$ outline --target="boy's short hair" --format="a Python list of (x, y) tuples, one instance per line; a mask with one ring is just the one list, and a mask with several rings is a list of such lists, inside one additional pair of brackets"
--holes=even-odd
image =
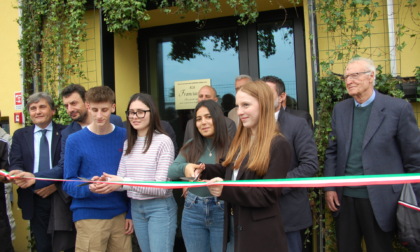
[(113, 90), (107, 86), (99, 86), (97, 87), (93, 87), (88, 90), (85, 97), (86, 98), (86, 102), (91, 103), (97, 103), (108, 102), (114, 104), (115, 102), (115, 94)]

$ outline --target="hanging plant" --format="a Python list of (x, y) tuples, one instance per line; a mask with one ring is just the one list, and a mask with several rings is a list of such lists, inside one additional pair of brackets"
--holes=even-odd
[(150, 19), (150, 17), (147, 13), (146, 5), (147, 1), (127, 0), (100, 0), (95, 1), (96, 8), (101, 8), (104, 15), (104, 19), (107, 25), (108, 31), (118, 33), (123, 33), (127, 31), (136, 30), (140, 29), (140, 21), (146, 21)]
[[(140, 21), (148, 21), (152, 17), (146, 12), (150, 9), (158, 8), (167, 14), (176, 14), (182, 16), (188, 13), (194, 13), (196, 16), (195, 22), (200, 23), (207, 18), (207, 14), (214, 12), (221, 12), (221, 0), (152, 0), (148, 1), (126, 0), (95, 0), (95, 6), (102, 9), (104, 16), (108, 31), (118, 33), (123, 33), (128, 31), (137, 30), (140, 28)], [(257, 9), (257, 0), (225, 0), (227, 5), (234, 9), (234, 15), (238, 17), (238, 24), (242, 25), (246, 25), (250, 23), (254, 23), (258, 17), (259, 13)], [(293, 0), (288, 0), (292, 3), (297, 3)]]
[[(57, 107), (57, 111), (54, 121), (65, 124), (71, 121), (66, 112), (59, 97), (58, 93), (63, 87), (67, 85), (72, 77), (85, 78), (81, 65), (83, 58), (83, 51), (80, 46), (86, 39), (85, 23), (83, 22), (86, 0), (21, 0), (19, 6), (22, 13), (18, 21), (22, 28), (22, 36), (18, 43), (22, 59), (20, 64), (23, 71), (23, 80), (24, 78), (23, 90), (26, 98), (31, 94), (35, 92), (42, 91), (48, 92), (52, 97)], [(29, 117), (27, 117), (26, 123), (30, 123)]]

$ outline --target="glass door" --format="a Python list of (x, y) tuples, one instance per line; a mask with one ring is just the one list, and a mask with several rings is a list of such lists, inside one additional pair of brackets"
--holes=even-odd
[(139, 31), (139, 47), (141, 87), (141, 91), (152, 94), (159, 106), (162, 118), (170, 122), (176, 133), (179, 147), (181, 146), (187, 121), (191, 118), (191, 110), (175, 109), (174, 82), (179, 81), (210, 79), (210, 85), (216, 89), (220, 104), (223, 97), (235, 94), (234, 85), (234, 78), (240, 74), (247, 74), (256, 79), (266, 75), (274, 75), (281, 78), (285, 82), (287, 95), (296, 100), (296, 106), (300, 109), (308, 109), (307, 96), (306, 68), (305, 64), (302, 17), (302, 10), (298, 8), (291, 10), (286, 17), (284, 10), (261, 13), (257, 23), (246, 26), (238, 26), (235, 18), (224, 18), (206, 21), (202, 26), (192, 23), (145, 29)]

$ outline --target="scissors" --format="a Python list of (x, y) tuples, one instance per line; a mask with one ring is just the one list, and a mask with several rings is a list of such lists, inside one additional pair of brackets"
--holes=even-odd
[(180, 177), (181, 180), (190, 181), (194, 182), (198, 181), (201, 175), (201, 173), (199, 174), (195, 177)]
[(84, 183), (80, 183), (82, 184), (76, 185), (79, 187), (88, 185), (94, 182), (93, 181), (93, 180), (88, 179), (83, 177), (79, 177), (77, 178), (83, 181), (87, 181)]
[[(201, 173), (199, 174), (195, 177), (180, 177), (180, 179), (186, 181), (190, 181), (195, 182), (199, 180), (201, 176)], [(202, 162), (196, 162), (198, 163), (194, 163), (198, 165), (202, 164)]]

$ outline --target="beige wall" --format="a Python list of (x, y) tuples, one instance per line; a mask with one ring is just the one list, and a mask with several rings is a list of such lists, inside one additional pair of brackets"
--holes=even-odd
[[(397, 39), (397, 43), (405, 42), (408, 45), (401, 51), (395, 50), (397, 62), (397, 74), (401, 76), (413, 76), (415, 67), (419, 65), (418, 60), (414, 55), (420, 55), (420, 45), (419, 36), (410, 38), (411, 34), (418, 33), (418, 27), (413, 22), (413, 18), (410, 13), (410, 9), (404, 7), (406, 0), (394, 0), (394, 13), (395, 31), (397, 31), (397, 24), (404, 24), (407, 28), (403, 30), (412, 29), (402, 37)], [(379, 0), (379, 5), (376, 9), (378, 12), (378, 19), (372, 24), (374, 27), (371, 33), (371, 37), (366, 39), (361, 43), (357, 52), (360, 56), (372, 58), (377, 65), (382, 65), (384, 73), (391, 73), (389, 61), (390, 59), (390, 52), (388, 30), (388, 14), (386, 6), (386, 0)], [(325, 26), (318, 17), (318, 34), (319, 56), (320, 60), (328, 60), (327, 54), (336, 49), (342, 42), (343, 37), (340, 31), (333, 33), (327, 33)], [(343, 61), (336, 61), (332, 71), (338, 73), (342, 73), (348, 59), (343, 59)], [(417, 5), (413, 10), (412, 15), (416, 15), (420, 10), (420, 6)]]
[[(417, 5), (410, 13), (410, 9), (405, 7), (406, 0), (394, 0), (394, 13), (395, 31), (397, 31), (397, 24), (402, 24), (407, 27), (403, 30), (407, 33), (400, 38), (397, 38), (397, 43), (406, 42), (406, 47), (401, 51), (395, 50), (396, 54), (397, 75), (404, 77), (414, 76), (415, 67), (420, 65), (418, 58), (420, 54), (420, 37), (410, 37), (411, 34), (418, 33), (419, 26), (414, 24), (412, 15), (417, 15), (420, 11), (420, 5)], [(386, 5), (386, 0), (380, 0), (378, 10), (379, 15), (377, 19), (373, 24), (372, 37), (366, 38), (360, 46), (358, 52), (360, 56), (372, 58), (376, 64), (383, 66), (383, 73), (391, 74), (390, 63), (390, 57), (388, 21), (388, 16)], [(334, 34), (326, 32), (325, 23), (324, 25), (318, 17), (318, 30), (319, 56), (321, 61), (328, 59), (327, 53), (335, 50), (340, 43), (343, 36), (338, 32)], [(347, 60), (341, 62), (337, 61), (333, 68), (333, 72), (342, 74)], [(418, 123), (420, 124), (420, 104), (417, 102), (412, 103)]]
[[(15, 110), (14, 101), (14, 93), (22, 90), (22, 82), (19, 64), (20, 59), (18, 46), (19, 32), (19, 27), (16, 21), (18, 19), (19, 13), (17, 7), (17, 1), (13, 0), (2, 0), (0, 3), (1, 16), (0, 14), (0, 29), (2, 32), (2, 37), (0, 40), (0, 88), (1, 92), (0, 107), (3, 117), (8, 115), (11, 133), (22, 126), (13, 122), (13, 113), (19, 110)], [(16, 187), (14, 189), (14, 194), (13, 209), (16, 225), (14, 245), (15, 251), (27, 251), (28, 222), (21, 220), (21, 211), (17, 207)]]
[(79, 84), (83, 85), (86, 89), (100, 85), (102, 82), (101, 57), (101, 53), (100, 46), (101, 48), (100, 31), (100, 14), (98, 10), (90, 10), (85, 13), (84, 20), (86, 23), (86, 41), (81, 44), (80, 48), (84, 50), (82, 64), (81, 68), (83, 72), (84, 71), (86, 78), (77, 78), (75, 77), (71, 79), (71, 83)]
[[(420, 13), (420, 6), (417, 0), (417, 6), (410, 13), (409, 9), (400, 7), (408, 1), (401, 0), (399, 6), (394, 9), (402, 8), (401, 10), (397, 16), (397, 20), (405, 25), (406, 29), (403, 30), (409, 30), (402, 39), (407, 45), (400, 54), (400, 58), (401, 60), (397, 66), (398, 68), (398, 72), (403, 76), (414, 76), (413, 72), (416, 66), (420, 66), (419, 56), (420, 54), (420, 43), (419, 30), (420, 26), (418, 13)], [(414, 37), (410, 37), (411, 34), (415, 34), (418, 35)], [(415, 18), (416, 22), (413, 22), (413, 17)]]
[(312, 77), (313, 73), (312, 65), (311, 46), (311, 42), (308, 38), (312, 37), (311, 36), (309, 18), (309, 11), (308, 2), (309, 1), (305, 0), (303, 2), (304, 15), (305, 17), (304, 21), (305, 35), (304, 33), (305, 39), (305, 44), (307, 73), (308, 93), (309, 113), (311, 114), (313, 121), (316, 119), (315, 114), (315, 106), (314, 108), (315, 100), (314, 102), (315, 95), (313, 91), (314, 89), (314, 85)]
[(0, 88), (1, 92), (0, 109), (2, 112), (2, 116), (8, 116), (10, 125), (11, 132), (12, 132), (20, 127), (20, 125), (13, 123), (13, 113), (19, 111), (15, 110), (14, 101), (14, 93), (22, 90), (22, 83), (19, 64), (20, 59), (18, 46), (19, 32), (19, 27), (16, 21), (19, 14), (18, 9), (16, 9), (17, 1), (13, 0), (2, 0), (0, 3), (1, 16), (0, 14), (0, 24), (2, 35), (0, 42)]
[(114, 46), (115, 68), (115, 85), (117, 109), (117, 114), (122, 117), (123, 121), (125, 120), (124, 112), (126, 109), (129, 100), (132, 95), (136, 93), (140, 92), (139, 81), (139, 68), (137, 40), (137, 32), (131, 32), (133, 33), (128, 33), (123, 36), (117, 35), (114, 36)]

